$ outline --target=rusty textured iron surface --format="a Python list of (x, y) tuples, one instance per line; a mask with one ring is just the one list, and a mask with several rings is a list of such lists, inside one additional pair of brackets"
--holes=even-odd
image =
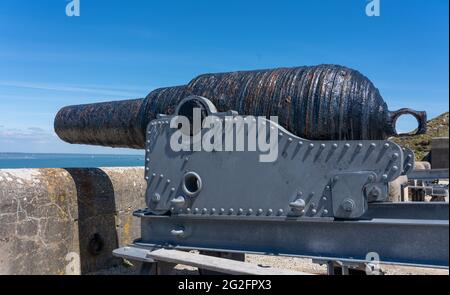
[(55, 118), (55, 130), (60, 138), (70, 143), (91, 144), (118, 147), (143, 148), (145, 141), (145, 129), (149, 121), (155, 118), (157, 114), (173, 114), (176, 106), (182, 99), (192, 94), (206, 97), (214, 103), (219, 111), (235, 110), (244, 115), (265, 116), (278, 116), (279, 124), (296, 135), (307, 139), (330, 140), (340, 140), (385, 139), (396, 134), (395, 125), (397, 118), (404, 114), (412, 114), (419, 122), (418, 135), (426, 131), (426, 114), (408, 109), (391, 112), (377, 89), (369, 79), (357, 71), (338, 65), (318, 65), (320, 66), (285, 68), (200, 75), (187, 85), (157, 89), (153, 91), (144, 99), (64, 107)]

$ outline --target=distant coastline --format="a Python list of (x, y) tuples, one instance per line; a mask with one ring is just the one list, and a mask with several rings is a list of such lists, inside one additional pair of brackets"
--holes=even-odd
[(144, 154), (139, 155), (115, 154), (82, 154), (60, 153), (20, 153), (0, 152), (0, 169), (36, 168), (85, 168), (108, 167), (138, 167), (144, 165)]

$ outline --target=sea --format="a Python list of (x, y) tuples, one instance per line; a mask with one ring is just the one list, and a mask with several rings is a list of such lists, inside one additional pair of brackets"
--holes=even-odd
[(86, 168), (109, 167), (135, 167), (144, 166), (144, 154), (140, 155), (119, 155), (85, 154), (54, 154), (24, 153), (0, 153), (0, 169), (36, 168)]

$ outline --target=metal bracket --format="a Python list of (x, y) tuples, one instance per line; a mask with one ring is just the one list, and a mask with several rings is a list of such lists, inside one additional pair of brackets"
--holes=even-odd
[(361, 217), (367, 210), (368, 204), (365, 192), (365, 186), (370, 183), (376, 178), (376, 174), (372, 172), (355, 172), (351, 173), (348, 173), (336, 175), (333, 179), (332, 191), (333, 211), (334, 217), (338, 218), (353, 219)]

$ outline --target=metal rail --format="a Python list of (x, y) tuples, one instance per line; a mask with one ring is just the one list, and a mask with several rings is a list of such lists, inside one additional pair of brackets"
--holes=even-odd
[(378, 255), (381, 263), (440, 268), (449, 268), (449, 238), (448, 203), (433, 203), (421, 205), (413, 203), (411, 204), (382, 204), (372, 205), (369, 209), (368, 216), (375, 217), (370, 220), (344, 221), (317, 219), (313, 218), (305, 220), (277, 217), (252, 218), (226, 217), (160, 216), (148, 215), (141, 211), (134, 214), (141, 217), (142, 231), (142, 238), (134, 244), (139, 247), (150, 249), (159, 248), (192, 249), (223, 252), (253, 253), (305, 257), (330, 261), (361, 263), (372, 262), (372, 255)]
[(430, 180), (445, 179), (449, 179), (449, 169), (433, 169), (429, 170), (415, 170), (409, 173), (408, 175), (408, 179), (413, 180)]

